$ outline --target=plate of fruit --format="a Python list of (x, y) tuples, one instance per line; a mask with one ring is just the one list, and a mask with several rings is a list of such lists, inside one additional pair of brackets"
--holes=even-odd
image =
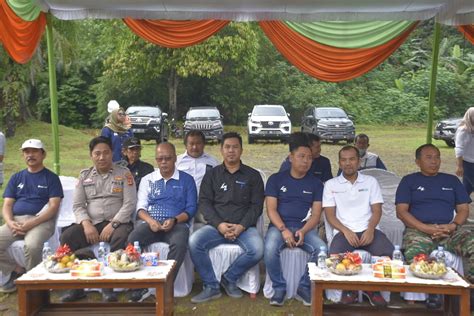
[(136, 249), (129, 243), (125, 250), (120, 249), (116, 251), (109, 254), (108, 259), (108, 264), (114, 271), (119, 272), (130, 272), (135, 271), (141, 268), (142, 264), (140, 253), (136, 251)]
[(355, 252), (353, 253), (347, 252), (343, 254), (332, 254), (326, 261), (327, 266), (330, 271), (335, 274), (340, 275), (354, 275), (359, 273), (362, 269), (362, 260), (359, 254)]
[(410, 271), (417, 277), (425, 279), (441, 279), (446, 275), (447, 271), (446, 265), (442, 262), (438, 262), (435, 258), (429, 257), (425, 254), (420, 254), (415, 256), (412, 262), (409, 267)]
[(52, 273), (65, 273), (69, 272), (74, 263), (74, 261), (76, 258), (67, 244), (65, 244), (57, 248), (56, 252), (52, 255), (48, 257), (48, 258), (44, 263), (45, 268)]

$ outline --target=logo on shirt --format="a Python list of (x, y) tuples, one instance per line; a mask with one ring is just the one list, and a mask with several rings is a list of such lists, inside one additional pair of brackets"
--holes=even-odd
[(419, 186), (416, 190), (420, 191), (424, 191), (426, 189), (422, 186)]
[(49, 187), (42, 185), (38, 185), (37, 187), (41, 189), (46, 189)]
[(453, 188), (450, 188), (442, 187), (442, 190), (445, 191), (453, 191)]
[(226, 191), (227, 191), (227, 184), (225, 183), (223, 183), (220, 188), (221, 190)]
[(365, 192), (370, 190), (367, 188), (362, 188), (357, 191), (361, 192)]
[(303, 190), (302, 193), (305, 194), (312, 194), (312, 192), (307, 191)]
[(24, 184), (23, 183), (19, 183), (17, 187), (21, 190), (22, 188), (23, 190)]
[(280, 191), (285, 192), (283, 193), (287, 192), (287, 188), (284, 186), (283, 185), (280, 189)]
[(239, 185), (241, 189), (246, 185), (246, 182), (237, 180), (234, 182)]

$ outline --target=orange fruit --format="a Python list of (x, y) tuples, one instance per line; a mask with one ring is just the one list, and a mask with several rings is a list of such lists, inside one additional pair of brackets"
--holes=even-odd
[(352, 263), (350, 259), (345, 258), (345, 259), (342, 260), (341, 263), (344, 264), (345, 267), (347, 267)]

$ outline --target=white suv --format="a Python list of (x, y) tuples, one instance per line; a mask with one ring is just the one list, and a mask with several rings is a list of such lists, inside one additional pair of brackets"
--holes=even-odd
[(275, 139), (283, 142), (287, 142), (292, 129), (290, 120), (289, 119), (290, 114), (286, 112), (284, 107), (281, 105), (255, 105), (251, 113), (248, 114), (248, 143), (251, 144), (258, 139)]

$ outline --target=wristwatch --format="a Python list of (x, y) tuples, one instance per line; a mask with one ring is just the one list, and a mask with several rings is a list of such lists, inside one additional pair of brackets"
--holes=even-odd
[(453, 224), (456, 226), (455, 230), (457, 230), (461, 225), (455, 222), (450, 223)]
[(112, 222), (112, 226), (114, 229), (118, 228), (121, 224), (122, 223), (116, 222)]
[(177, 217), (173, 217), (174, 223), (175, 226), (178, 222), (178, 221)]

